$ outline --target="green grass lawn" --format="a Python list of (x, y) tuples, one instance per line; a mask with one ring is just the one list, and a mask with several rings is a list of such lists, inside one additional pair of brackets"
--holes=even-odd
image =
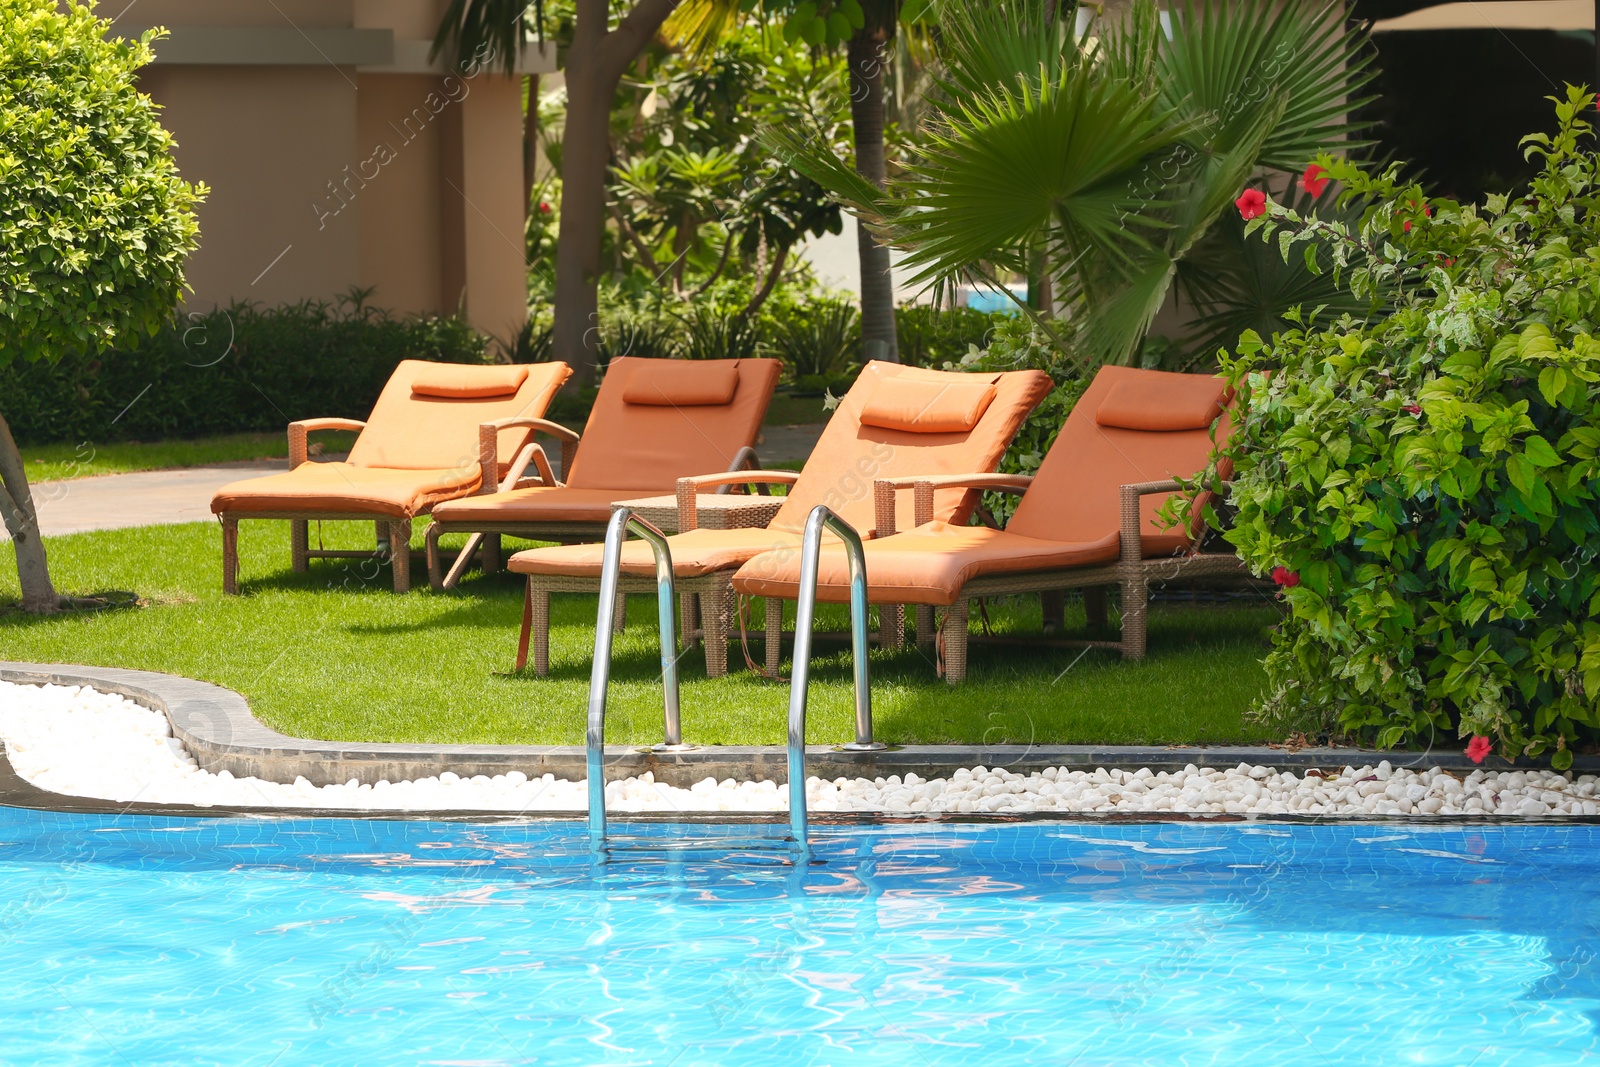
[[(21, 449), (30, 481), (38, 482), (142, 471), (166, 469), (287, 456), (286, 432), (271, 433), (243, 433), (184, 440), (152, 442), (124, 442), (108, 444), (53, 444), (28, 447)], [(353, 433), (329, 432), (314, 435), (313, 444), (320, 442), (328, 452), (347, 452), (355, 437)]]
[[(392, 594), (388, 572), (358, 561), (314, 561), (308, 576), (289, 572), (287, 523), (246, 522), (240, 538), (245, 596), (227, 599), (220, 592), (220, 530), (210, 523), (81, 534), (49, 540), (57, 587), (78, 594), (125, 589), (141, 596), (144, 607), (43, 617), (20, 614), (14, 558), (0, 550), (0, 658), (153, 669), (208, 680), (243, 692), (260, 718), (286, 733), (334, 740), (582, 744), (595, 600), (578, 594), (554, 597), (551, 678), (505, 676), (513, 660), (522, 584), (511, 576), (471, 573), (455, 593)], [(1125, 664), (1111, 653), (1029, 647), (974, 645), (967, 684), (949, 688), (917, 649), (871, 654), (878, 737), (893, 743), (1228, 743), (1266, 740), (1242, 715), (1263, 684), (1260, 660), (1276, 609), (1266, 600), (1259, 606), (1154, 606), (1147, 659)], [(708, 681), (698, 649), (683, 658), (682, 719), (685, 739), (698, 744), (782, 743), (789, 688), (743, 671)], [(653, 597), (630, 598), (628, 630), (617, 639), (608, 738), (612, 743), (653, 743), (661, 738), (661, 698)], [(810, 741), (848, 741), (853, 723), (849, 662), (843, 642), (823, 642), (814, 668)], [(1038, 632), (1037, 599), (990, 605), (998, 632)], [(322, 535), (328, 547), (370, 546), (371, 525), (328, 524)], [(844, 629), (844, 609), (827, 608), (823, 624)], [(761, 660), (760, 639), (752, 634), (752, 655)]]

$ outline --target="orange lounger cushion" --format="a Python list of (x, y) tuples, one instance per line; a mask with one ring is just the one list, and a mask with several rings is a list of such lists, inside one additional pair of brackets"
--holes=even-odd
[(614, 502), (661, 495), (660, 489), (588, 489), (565, 486), (534, 486), (493, 494), (459, 498), (439, 505), (432, 510), (433, 518), (440, 523), (525, 523), (562, 522), (601, 523), (609, 522)]
[[(762, 553), (791, 554), (798, 562), (800, 539), (799, 534), (775, 529), (742, 528), (725, 530), (697, 529), (668, 537), (675, 573), (679, 578), (691, 578), (735, 568)], [(594, 544), (532, 549), (512, 555), (507, 566), (513, 572), (532, 575), (599, 578), (603, 567), (603, 545)], [(648, 544), (638, 539), (624, 543), (621, 560), (623, 574), (650, 578), (655, 575), (654, 557)]]
[[(1108, 564), (1118, 559), (1120, 538), (1116, 535), (1095, 542), (1074, 544), (1040, 540), (983, 527), (955, 526), (936, 520), (917, 529), (864, 544), (869, 597), (875, 603), (947, 606), (955, 601), (968, 581), (989, 575)], [(798, 599), (800, 556), (798, 551), (765, 553), (744, 564), (734, 577), (734, 590), (740, 594)], [(826, 547), (820, 555), (818, 597), (823, 601), (846, 602), (849, 598), (848, 556), (841, 547)]]
[(410, 519), (429, 510), (434, 503), (472, 491), (480, 481), (478, 468), (437, 470), (361, 467), (345, 462), (310, 462), (286, 472), (229, 483), (216, 492), (211, 507), (216, 513), (285, 512), (361, 512)]
[(489, 366), (434, 364), (417, 373), (410, 383), (414, 395), (462, 399), (471, 399), (506, 396), (516, 394), (528, 377), (529, 371), (527, 365)]
[(648, 406), (722, 406), (732, 402), (740, 380), (740, 368), (737, 360), (695, 361), (644, 359), (637, 362), (622, 391), (623, 403)]
[(893, 379), (881, 383), (863, 405), (859, 420), (865, 425), (914, 433), (965, 433), (976, 426), (996, 396), (995, 376), (971, 375), (972, 381), (928, 381)]

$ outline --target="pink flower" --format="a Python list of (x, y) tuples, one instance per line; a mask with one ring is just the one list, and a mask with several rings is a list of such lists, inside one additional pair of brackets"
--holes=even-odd
[(1418, 405), (1410, 404), (1405, 406), (1401, 409), (1407, 413), (1416, 416), (1420, 416), (1423, 409)]
[(1475, 763), (1481, 763), (1485, 757), (1491, 753), (1492, 746), (1488, 738), (1484, 736), (1473, 736), (1466, 749), (1466, 755)]
[(1265, 213), (1266, 196), (1261, 190), (1251, 188), (1245, 190), (1235, 202), (1242, 218), (1247, 221), (1255, 219)]
[(1327, 178), (1322, 176), (1327, 172), (1319, 165), (1314, 163), (1308, 166), (1300, 182), (1301, 188), (1312, 197), (1316, 198), (1321, 196), (1329, 182)]
[(1281, 587), (1290, 588), (1300, 584), (1299, 572), (1291, 571), (1281, 565), (1274, 568), (1271, 573), (1272, 580)]

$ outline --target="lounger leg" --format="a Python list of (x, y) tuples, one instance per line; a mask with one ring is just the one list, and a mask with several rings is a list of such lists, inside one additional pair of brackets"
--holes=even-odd
[(426, 559), (430, 585), (431, 590), (437, 591), (441, 590), (443, 586), (442, 566), (440, 556), (439, 541), (441, 534), (441, 528), (436, 522), (429, 526), (426, 536)]
[(484, 574), (489, 575), (497, 573), (501, 569), (502, 551), (501, 534), (486, 534), (481, 551), (482, 569)]
[(898, 650), (903, 648), (905, 643), (905, 609), (903, 605), (892, 605), (887, 604), (879, 606), (880, 618), (880, 647), (888, 649)]
[(1146, 649), (1148, 604), (1149, 598), (1148, 585), (1141, 572), (1137, 577), (1125, 576), (1121, 584), (1122, 634), (1122, 655), (1124, 659), (1138, 660), (1144, 657)]
[(779, 671), (781, 655), (781, 640), (783, 620), (783, 601), (775, 597), (766, 597), (765, 602), (765, 670), (770, 677), (776, 677)]
[(412, 524), (409, 519), (389, 521), (389, 550), (392, 563), (394, 587), (396, 593), (407, 593), (410, 588), (410, 543)]
[(918, 648), (931, 651), (934, 647), (936, 640), (934, 619), (935, 615), (933, 607), (928, 605), (916, 605), (915, 612), (916, 641)]
[(703, 596), (690, 593), (680, 593), (679, 598), (680, 649), (688, 650), (693, 648), (697, 640), (703, 639), (705, 635), (701, 632), (710, 609), (709, 603)]
[(291, 544), (291, 564), (293, 573), (307, 573), (309, 569), (309, 547), (308, 520), (290, 520)]
[(1041, 601), (1043, 629), (1046, 634), (1058, 632), (1064, 628), (1064, 616), (1065, 598), (1063, 593), (1059, 591), (1046, 591), (1041, 594)]
[(223, 541), (223, 590), (226, 595), (237, 595), (238, 547), (238, 520), (225, 515), (221, 520)]
[(613, 633), (620, 634), (625, 631), (626, 617), (626, 594), (619, 588), (616, 594)]
[(550, 595), (548, 590), (533, 587), (530, 581), (528, 593), (530, 612), (530, 624), (535, 674), (540, 677), (548, 677), (549, 671)]
[(944, 641), (945, 681), (953, 686), (965, 680), (967, 671), (969, 602), (964, 598), (959, 598), (946, 611), (942, 632)]
[(1087, 625), (1092, 630), (1104, 630), (1108, 625), (1107, 598), (1106, 590), (1102, 587), (1086, 588), (1082, 593), (1087, 619)]
[(478, 533), (473, 533), (455, 559), (442, 584), (444, 589), (452, 589), (457, 586), (462, 576), (470, 564), (474, 554), (485, 535)]
[(703, 636), (708, 677), (717, 678), (726, 676), (728, 668), (728, 652), (729, 600), (731, 596), (731, 585), (724, 585), (700, 595), (699, 605), (702, 618)]

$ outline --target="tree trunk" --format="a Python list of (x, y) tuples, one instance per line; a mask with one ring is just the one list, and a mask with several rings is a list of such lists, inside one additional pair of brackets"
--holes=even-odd
[(757, 313), (774, 290), (784, 270), (792, 246), (784, 243), (779, 249), (770, 266), (765, 273), (763, 282), (748, 304), (737, 316), (741, 319), (749, 319)]
[[(893, 12), (872, 10), (884, 5), (870, 4), (866, 25), (852, 36), (847, 48), (854, 143), (857, 171), (882, 189), (886, 184), (884, 67), (887, 61), (887, 47), (894, 30)], [(890, 256), (888, 247), (880, 244), (858, 219), (858, 236), (861, 283), (861, 337), (864, 357), (899, 362)]]
[(24, 610), (33, 613), (50, 613), (59, 610), (60, 600), (49, 577), (46, 553), (39, 533), (36, 510), (26, 476), (22, 458), (4, 417), (0, 414), (0, 514), (12, 538), (16, 557)]
[(568, 101), (562, 156), (563, 198), (558, 238), (553, 336), (554, 358), (571, 363), (578, 387), (593, 386), (597, 374), (599, 348), (597, 287), (601, 268), (601, 248), (607, 197), (606, 176), (609, 159), (609, 121), (612, 102), (624, 70), (651, 41), (678, 0), (639, 0), (616, 28), (608, 33), (608, 0), (577, 0), (574, 31), (565, 66)]

